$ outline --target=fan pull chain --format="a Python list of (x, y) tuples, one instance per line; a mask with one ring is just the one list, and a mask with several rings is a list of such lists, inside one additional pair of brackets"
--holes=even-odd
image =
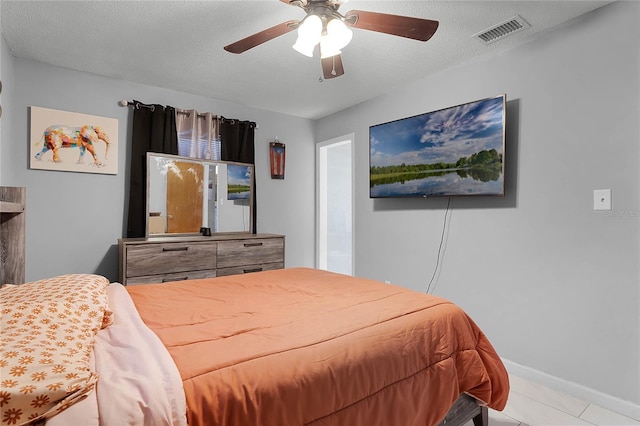
[(332, 59), (332, 69), (331, 74), (335, 76), (337, 75), (337, 73), (335, 67), (335, 56), (333, 56)]

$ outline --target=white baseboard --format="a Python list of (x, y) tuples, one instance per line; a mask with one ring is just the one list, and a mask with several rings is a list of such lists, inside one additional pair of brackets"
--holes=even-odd
[(631, 418), (640, 421), (640, 404), (638, 404), (615, 397), (587, 387), (573, 382), (568, 381), (534, 369), (503, 359), (503, 362), (509, 373), (561, 392), (573, 397)]

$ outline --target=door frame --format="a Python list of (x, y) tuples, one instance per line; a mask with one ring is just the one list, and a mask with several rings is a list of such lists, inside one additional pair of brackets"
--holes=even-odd
[(316, 143), (316, 177), (315, 181), (316, 191), (316, 222), (315, 226), (316, 242), (315, 268), (319, 268), (320, 264), (321, 244), (327, 239), (323, 239), (321, 233), (321, 204), (323, 200), (322, 185), (321, 164), (322, 148), (334, 145), (346, 143), (350, 144), (351, 165), (351, 227), (352, 231), (351, 238), (351, 276), (355, 273), (355, 201), (355, 166), (354, 155), (355, 133), (350, 133), (345, 135)]

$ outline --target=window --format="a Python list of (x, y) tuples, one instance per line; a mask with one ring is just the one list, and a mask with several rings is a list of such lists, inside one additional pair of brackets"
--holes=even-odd
[(178, 154), (182, 156), (215, 160), (221, 160), (221, 146), (219, 132), (219, 122), (218, 117), (209, 113), (199, 113), (195, 110), (177, 110), (176, 122), (178, 137)]

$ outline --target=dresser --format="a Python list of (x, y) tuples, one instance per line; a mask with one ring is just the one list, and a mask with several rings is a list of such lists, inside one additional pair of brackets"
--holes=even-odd
[(226, 234), (207, 237), (201, 236), (162, 237), (146, 238), (124, 238), (118, 240), (119, 254), (119, 279), (122, 284), (129, 285), (165, 282), (240, 274), (284, 268), (284, 236), (273, 234)]

